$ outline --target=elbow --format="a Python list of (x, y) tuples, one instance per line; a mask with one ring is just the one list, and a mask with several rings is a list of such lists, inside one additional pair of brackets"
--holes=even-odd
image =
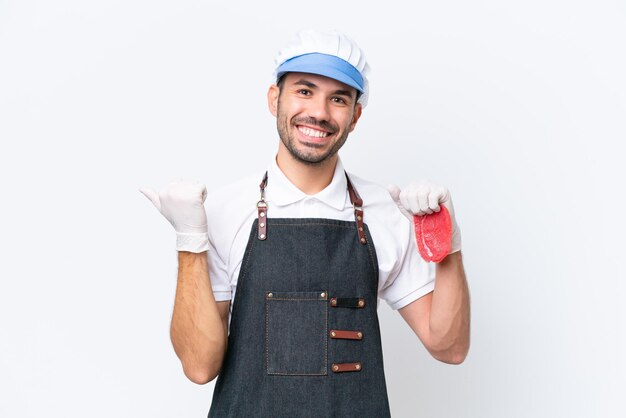
[(433, 349), (429, 350), (432, 356), (437, 360), (444, 363), (452, 365), (459, 365), (463, 363), (467, 357), (469, 350), (469, 343), (461, 343), (449, 347), (445, 349)]
[(219, 375), (220, 370), (218, 369), (207, 367), (197, 367), (187, 366), (183, 365), (183, 370), (186, 377), (191, 381), (199, 385), (203, 385), (212, 381)]
[(459, 351), (459, 352), (434, 353), (432, 353), (433, 357), (439, 361), (447, 364), (454, 365), (458, 365), (462, 364), (465, 360), (467, 356), (467, 352), (463, 352)]
[(177, 351), (175, 344), (174, 347), (182, 367), (184, 375), (191, 381), (199, 385), (203, 385), (212, 381), (221, 373), (225, 353), (225, 349), (216, 353), (211, 353), (205, 350), (200, 354), (196, 351), (192, 351), (183, 347)]

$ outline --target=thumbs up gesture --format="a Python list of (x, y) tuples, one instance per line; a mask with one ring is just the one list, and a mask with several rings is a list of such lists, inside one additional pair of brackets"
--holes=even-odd
[(445, 206), (450, 217), (451, 225), (451, 241), (449, 253), (453, 253), (461, 250), (461, 234), (455, 218), (451, 196), (447, 188), (430, 182), (426, 180), (412, 182), (401, 190), (398, 186), (392, 184), (388, 186), (389, 193), (401, 212), (410, 220), (412, 224), (415, 222), (414, 215), (418, 216), (424, 216), (441, 211), (440, 205)]
[(206, 186), (198, 181), (180, 179), (171, 182), (158, 192), (146, 187), (142, 187), (138, 190), (147, 197), (175, 229), (177, 236), (177, 242), (176, 247), (178, 251), (186, 251), (198, 253), (208, 250), (208, 240), (207, 219), (204, 204), (207, 194)]

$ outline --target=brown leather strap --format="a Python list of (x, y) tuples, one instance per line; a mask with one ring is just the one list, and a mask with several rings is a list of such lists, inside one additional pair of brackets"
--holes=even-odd
[(257, 204), (258, 214), (258, 233), (257, 235), (259, 240), (265, 240), (267, 237), (267, 202), (265, 201), (264, 190), (266, 186), (267, 182), (268, 175), (267, 170), (260, 185), (261, 198)]
[(360, 362), (357, 362), (353, 363), (333, 363), (331, 367), (332, 371), (337, 373), (340, 372), (351, 372), (360, 371), (362, 367)]
[[(363, 221), (363, 201), (349, 179), (347, 172), (345, 172), (350, 199), (355, 212), (355, 219), (360, 243), (364, 245), (367, 243), (366, 235), (364, 230)], [(261, 198), (257, 204), (258, 214), (258, 239), (263, 240), (267, 239), (267, 203), (264, 196), (264, 190), (267, 184), (268, 175), (267, 170), (260, 185)]]
[(361, 331), (343, 330), (331, 330), (330, 333), (331, 338), (336, 339), (345, 339), (360, 340), (363, 338), (363, 334)]
[(347, 172), (345, 172), (350, 199), (355, 211), (355, 217), (359, 239), (360, 243), (364, 245), (367, 243), (366, 237), (363, 225), (363, 202), (357, 191), (354, 188), (348, 176)]

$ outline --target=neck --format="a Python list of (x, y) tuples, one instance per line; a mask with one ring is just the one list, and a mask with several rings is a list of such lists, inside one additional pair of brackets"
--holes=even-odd
[(276, 158), (277, 165), (289, 180), (299, 189), (306, 194), (311, 195), (318, 193), (329, 185), (332, 180), (338, 158), (337, 154), (326, 160), (317, 164), (306, 164), (294, 158), (280, 141), (279, 149)]

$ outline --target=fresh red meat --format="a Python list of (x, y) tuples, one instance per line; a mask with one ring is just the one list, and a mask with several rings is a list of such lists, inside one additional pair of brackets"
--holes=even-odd
[(440, 204), (440, 211), (420, 216), (414, 215), (415, 234), (419, 252), (423, 259), (427, 261), (440, 262), (449, 254), (451, 246), (452, 228), (450, 216), (448, 211), (445, 206)]

